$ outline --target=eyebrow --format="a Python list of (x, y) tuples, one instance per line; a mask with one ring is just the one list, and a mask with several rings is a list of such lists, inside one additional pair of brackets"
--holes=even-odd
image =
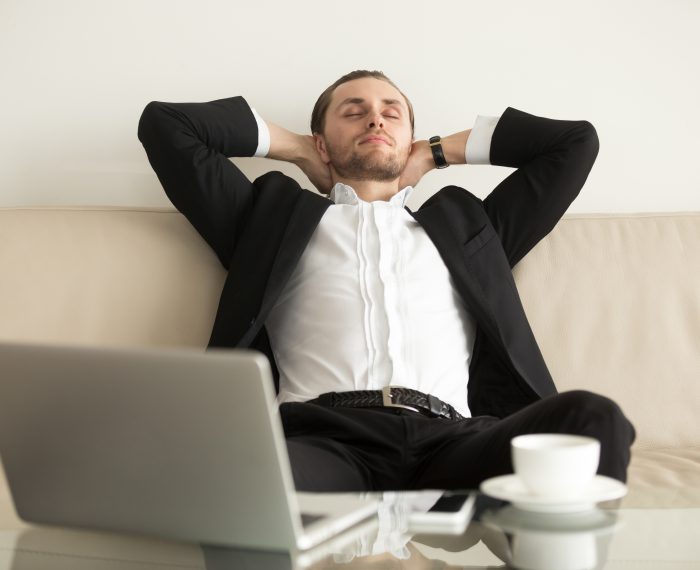
[[(348, 98), (341, 102), (338, 109), (345, 105), (350, 104), (361, 104), (367, 101), (362, 98), (355, 97), (353, 98)], [(396, 99), (382, 99), (382, 103), (389, 105), (397, 105), (401, 106), (401, 102)]]

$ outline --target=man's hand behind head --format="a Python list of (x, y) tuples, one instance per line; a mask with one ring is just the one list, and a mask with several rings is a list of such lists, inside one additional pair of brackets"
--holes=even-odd
[(322, 159), (316, 148), (314, 137), (310, 135), (300, 135), (300, 157), (295, 163), (304, 173), (321, 194), (329, 194), (333, 185), (330, 168)]
[(418, 140), (413, 142), (410, 154), (407, 162), (399, 178), (399, 191), (408, 186), (415, 187), (424, 175), (435, 167), (430, 146), (427, 140)]

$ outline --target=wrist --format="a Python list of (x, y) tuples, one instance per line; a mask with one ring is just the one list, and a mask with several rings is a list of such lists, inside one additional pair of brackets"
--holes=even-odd
[(425, 174), (436, 168), (431, 148), (428, 140), (422, 140), (414, 142), (418, 147), (420, 159), (420, 163), (422, 167), (423, 174)]
[(313, 164), (319, 158), (318, 153), (315, 147), (315, 142), (313, 136), (297, 134), (295, 136), (290, 162), (303, 169), (305, 165)]
[(467, 142), (471, 129), (453, 134), (443, 138), (441, 141), (444, 155), (447, 163), (451, 165), (458, 164), (466, 164), (465, 151)]

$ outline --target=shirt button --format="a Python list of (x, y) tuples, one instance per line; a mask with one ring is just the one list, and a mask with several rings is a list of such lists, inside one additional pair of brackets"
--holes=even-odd
[(256, 319), (257, 318), (253, 317), (250, 322), (250, 326), (253, 326), (255, 324), (256, 320)]

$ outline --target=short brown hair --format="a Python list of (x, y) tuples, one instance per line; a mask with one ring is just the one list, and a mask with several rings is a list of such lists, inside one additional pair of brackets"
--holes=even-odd
[(325, 116), (331, 101), (334, 90), (340, 85), (353, 80), (367, 77), (371, 77), (385, 81), (395, 87), (404, 98), (408, 106), (412, 137), (414, 132), (414, 116), (412, 104), (403, 92), (381, 71), (355, 70), (341, 77), (331, 85), (321, 94), (313, 108), (310, 125), (312, 134), (318, 133), (322, 134), (325, 127)]

